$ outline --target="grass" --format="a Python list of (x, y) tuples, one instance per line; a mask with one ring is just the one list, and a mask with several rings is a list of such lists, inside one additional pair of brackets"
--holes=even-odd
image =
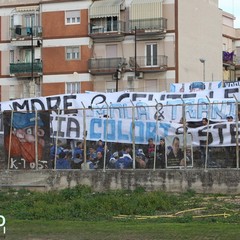
[[(83, 186), (79, 186), (58, 191), (53, 191), (45, 193), (33, 192), (25, 190), (9, 190), (0, 192), (0, 214), (6, 217), (6, 227), (7, 230), (6, 239), (31, 239), (35, 240), (46, 239), (73, 239), (79, 239), (113, 240), (115, 239), (128, 240), (142, 239), (140, 240), (167, 239), (238, 239), (240, 232), (240, 196), (236, 195), (213, 195), (197, 194), (193, 191), (188, 191), (181, 194), (171, 194), (159, 191), (147, 192), (142, 188), (131, 191), (120, 190), (116, 191), (94, 192), (89, 187)], [(3, 238), (0, 227), (0, 239)]]
[(217, 223), (201, 223), (197, 222), (193, 223), (168, 223), (129, 221), (124, 222), (106, 221), (94, 222), (76, 221), (42, 221), (36, 220), (32, 221), (14, 220), (9, 220), (7, 227), (6, 239), (12, 240), (21, 239), (28, 240), (26, 239), (44, 240), (48, 239), (55, 240), (109, 240), (155, 240), (163, 239), (168, 240), (177, 239), (192, 239), (190, 240), (199, 239), (229, 239), (239, 239), (240, 229), (239, 224)]

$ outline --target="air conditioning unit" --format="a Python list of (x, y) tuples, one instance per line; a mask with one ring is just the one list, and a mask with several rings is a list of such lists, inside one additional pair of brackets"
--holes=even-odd
[(102, 26), (93, 26), (92, 29), (92, 33), (103, 33), (104, 31), (104, 27)]
[(144, 74), (142, 73), (144, 72), (138, 72), (137, 76), (139, 79), (143, 79)]
[(120, 10), (125, 10), (126, 8), (126, 7), (125, 3), (121, 3), (123, 4), (120, 4)]

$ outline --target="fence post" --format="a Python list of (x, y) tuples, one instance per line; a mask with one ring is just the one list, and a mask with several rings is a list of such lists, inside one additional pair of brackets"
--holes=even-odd
[(186, 160), (187, 162), (187, 158), (186, 155), (187, 157), (186, 151), (187, 153), (187, 144), (186, 129), (187, 129), (186, 126), (186, 117), (185, 108), (186, 106), (184, 101), (182, 97), (181, 98), (183, 104), (182, 105), (182, 112), (183, 128), (183, 142), (184, 158), (184, 165), (185, 169), (187, 167)]
[(38, 113), (36, 109), (35, 110), (35, 165), (36, 163), (35, 169), (38, 170)]
[(158, 103), (156, 99), (155, 98), (156, 106), (155, 104), (156, 114), (156, 128), (155, 141), (154, 156), (153, 171), (157, 170), (156, 169), (156, 163), (157, 155), (156, 157), (157, 153), (157, 149), (158, 139), (158, 133), (159, 135), (158, 128), (159, 130), (158, 126), (159, 114), (158, 116), (159, 110), (159, 105), (161, 105), (161, 103)]
[(87, 156), (86, 152), (87, 150), (86, 143), (86, 134), (87, 136), (86, 131), (86, 112), (85, 108), (86, 109), (84, 104), (83, 103), (82, 101), (81, 103), (83, 107), (83, 132), (84, 148), (84, 163), (85, 165), (87, 160)]
[(106, 170), (106, 157), (107, 149), (107, 145), (108, 141), (107, 143), (108, 131), (108, 126), (109, 110), (109, 106), (105, 100), (105, 104), (107, 105), (107, 111), (106, 126), (106, 133), (104, 141), (105, 142), (104, 147), (104, 157), (103, 172), (107, 171)]
[(207, 131), (207, 138), (206, 142), (205, 157), (205, 170), (207, 169), (208, 155), (208, 146), (209, 130), (210, 115), (211, 113), (211, 103), (209, 98), (208, 97), (207, 95), (206, 97), (209, 103), (208, 102), (209, 106), (208, 111), (208, 116)]
[(11, 152), (12, 138), (12, 132), (13, 118), (13, 108), (11, 111), (11, 117), (10, 132), (9, 142), (8, 146), (9, 144), (8, 155), (8, 171), (10, 168), (10, 164)]
[(236, 168), (239, 169), (239, 137), (238, 139), (239, 135), (238, 129), (239, 131), (238, 123), (239, 119), (238, 118), (238, 101), (234, 93), (233, 95), (234, 97), (236, 102), (235, 113), (236, 117), (235, 115), (236, 132)]
[(56, 170), (57, 155), (58, 147), (58, 138), (59, 126), (59, 122), (60, 108), (58, 108), (58, 113), (56, 114), (58, 114), (57, 129), (55, 142), (55, 146), (54, 159), (54, 169)]
[(136, 156), (135, 141), (135, 106), (132, 101), (133, 100), (130, 100), (132, 105), (132, 136), (133, 148), (132, 153), (133, 151), (133, 169), (137, 168), (136, 167)]

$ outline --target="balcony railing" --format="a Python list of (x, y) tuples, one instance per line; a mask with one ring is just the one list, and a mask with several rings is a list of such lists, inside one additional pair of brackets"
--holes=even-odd
[[(147, 57), (148, 56), (140, 56), (136, 57), (136, 67), (138, 71), (148, 72), (149, 71), (166, 71), (167, 69), (167, 65), (168, 57), (164, 55), (159, 55), (155, 57), (151, 56)], [(135, 57), (130, 57), (129, 60), (129, 66), (131, 69), (135, 69)]]
[(93, 74), (108, 74), (115, 73), (117, 69), (122, 67), (122, 66), (126, 65), (126, 59), (124, 58), (102, 58), (100, 59), (89, 59), (88, 64), (89, 72)]
[(155, 19), (146, 19), (130, 20), (129, 23), (129, 27), (130, 31), (134, 31), (136, 27), (137, 30), (154, 30), (162, 32), (165, 32), (167, 28), (167, 19), (163, 18), (159, 18)]
[(100, 22), (90, 23), (89, 26), (89, 33), (91, 34), (95, 34), (112, 33), (121, 33), (125, 32), (125, 26), (126, 26), (125, 22), (121, 21), (115, 21), (111, 22), (103, 21)]
[(42, 28), (41, 26), (27, 27), (20, 27), (18, 26), (10, 29), (10, 33), (11, 39), (28, 38), (31, 36), (36, 37), (41, 37), (42, 35)]
[(28, 77), (32, 75), (33, 73), (34, 77), (36, 75), (41, 75), (42, 73), (42, 62), (34, 62), (32, 66), (32, 63), (10, 63), (10, 75), (19, 76), (24, 76)]

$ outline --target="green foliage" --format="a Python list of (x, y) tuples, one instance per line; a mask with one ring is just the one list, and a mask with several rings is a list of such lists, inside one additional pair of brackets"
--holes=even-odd
[[(129, 219), (135, 219), (135, 216), (158, 216), (171, 215), (174, 217), (168, 218), (148, 218), (149, 221), (168, 222), (176, 222), (185, 223), (193, 221), (201, 221), (205, 218), (192, 219), (194, 215), (205, 215), (203, 214), (214, 215), (206, 220), (210, 222), (218, 221), (236, 223), (240, 223), (239, 212), (239, 204), (234, 202), (235, 196), (225, 197), (219, 197), (215, 195), (209, 196), (197, 194), (193, 189), (181, 194), (172, 194), (161, 191), (153, 191), (149, 192), (142, 188), (138, 188), (133, 191), (127, 190), (121, 190), (101, 192), (94, 192), (90, 187), (79, 185), (78, 186), (58, 191), (50, 191), (46, 193), (34, 192), (23, 190), (0, 191), (0, 208), (1, 214), (8, 218), (14, 219), (27, 220), (76, 220), (91, 221), (112, 219), (117, 216), (123, 215), (128, 216), (120, 221), (126, 221)], [(228, 218), (214, 216), (215, 213), (229, 213)], [(204, 208), (204, 210), (195, 212), (193, 208)]]

